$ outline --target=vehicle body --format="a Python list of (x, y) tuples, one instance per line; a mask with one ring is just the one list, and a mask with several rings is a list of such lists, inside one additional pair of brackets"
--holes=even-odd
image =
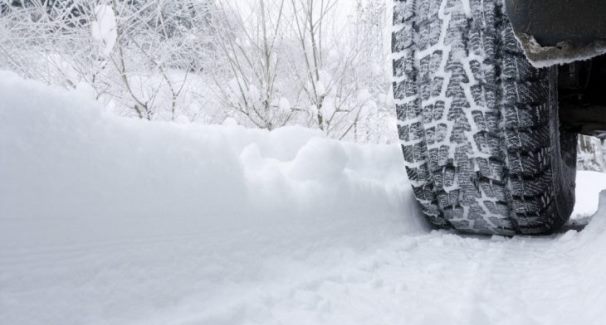
[(598, 0), (505, 0), (506, 12), (517, 36), (528, 58), (535, 63), (543, 66), (558, 63), (566, 63), (590, 58), (600, 54), (606, 52), (606, 21), (603, 16), (606, 11), (606, 2)]
[(580, 134), (596, 136), (604, 139), (606, 135), (606, 93), (606, 59), (603, 55), (606, 51), (606, 1), (595, 0), (505, 0), (505, 6), (509, 19), (526, 55), (535, 66), (544, 67), (556, 64), (559, 65), (560, 116), (565, 126), (572, 128)]
[(598, 0), (463, 0), (394, 0), (394, 28), (392, 46), (394, 57), (394, 95), (405, 166), (415, 194), (431, 224), (439, 228), (451, 228), (462, 232), (505, 235), (550, 233), (560, 228), (569, 218), (573, 208), (576, 167), (576, 141), (578, 133), (606, 137), (606, 68), (606, 11), (606, 2)]

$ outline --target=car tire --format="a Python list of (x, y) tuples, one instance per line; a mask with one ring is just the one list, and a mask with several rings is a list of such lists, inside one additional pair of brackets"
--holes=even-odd
[(576, 134), (561, 129), (558, 114), (557, 68), (536, 69), (529, 63), (515, 37), (501, 0), (394, 0), (394, 28), (392, 38), (394, 91), (399, 133), (407, 172), (415, 195), (430, 223), (439, 228), (448, 228), (470, 233), (494, 235), (543, 234), (559, 229), (568, 220), (573, 208), (576, 167)]

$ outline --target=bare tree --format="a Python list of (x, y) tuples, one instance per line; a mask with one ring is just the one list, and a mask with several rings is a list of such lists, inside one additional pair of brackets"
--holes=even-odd
[(577, 149), (578, 154), (577, 155), (578, 169), (583, 170), (599, 171), (603, 172), (606, 171), (606, 153), (603, 142), (599, 138), (581, 135), (580, 134)]
[(127, 108), (123, 113), (147, 119), (156, 118), (160, 113), (162, 119), (174, 119), (182, 113), (185, 105), (184, 94), (199, 86), (190, 84), (190, 74), (201, 73), (212, 51), (209, 22), (212, 0), (68, 0), (64, 1), (32, 0), (18, 6), (12, 5), (13, 1), (1, 0), (4, 4), (0, 24), (0, 67), (6, 67), (26, 77), (73, 88), (85, 85), (94, 90), (97, 99), (121, 108)]
[(26, 77), (69, 88), (87, 88), (96, 99), (119, 114), (144, 119), (174, 120), (183, 118), (208, 122), (220, 122), (229, 115), (242, 124), (271, 130), (289, 124), (296, 124), (320, 129), (330, 137), (359, 141), (379, 141), (386, 132), (385, 121), (390, 119), (389, 85), (384, 63), (389, 61), (382, 50), (386, 43), (383, 38), (385, 3), (368, 0), (34, 0), (24, 0), (23, 5), (13, 6), (13, 0), (0, 0), (0, 68), (13, 70)]
[(40, 80), (50, 84), (58, 84), (68, 87), (75, 87), (77, 83), (73, 66), (76, 57), (87, 57), (93, 43), (86, 25), (91, 13), (90, 1), (79, 0), (59, 2), (55, 1), (18, 1), (0, 0), (3, 9), (0, 15), (0, 66), (15, 71), (28, 78)]
[[(112, 9), (116, 14), (117, 41), (115, 50), (109, 58), (116, 70), (137, 114), (141, 118), (152, 119), (158, 110), (155, 106), (160, 91), (164, 90), (167, 94), (168, 101), (160, 104), (168, 106), (169, 118), (173, 120), (177, 117), (178, 100), (183, 92), (191, 72), (198, 72), (202, 69), (198, 59), (208, 53), (208, 40), (203, 39), (195, 29), (206, 25), (208, 18), (207, 13), (209, 9), (207, 3), (187, 0), (176, 1), (160, 0), (149, 0), (137, 5), (124, 1), (112, 0)], [(151, 72), (161, 77), (154, 82), (148, 78), (145, 83), (139, 80)], [(127, 54), (138, 59), (130, 62), (126, 58)], [(170, 73), (175, 69), (180, 73)], [(134, 79), (138, 85), (132, 84)], [(185, 20), (187, 26), (183, 26)]]
[(355, 8), (348, 18), (350, 24), (336, 23), (334, 18), (339, 4), (338, 0), (290, 0), (293, 13), (293, 29), (299, 48), (291, 62), (303, 62), (294, 74), (307, 100), (314, 125), (327, 134), (340, 139), (357, 132), (361, 119), (366, 116), (365, 111), (369, 97), (369, 86), (375, 80), (363, 79), (367, 76), (360, 72), (374, 59), (367, 50), (367, 36), (363, 34), (359, 25), (362, 21), (360, 8)]
[(284, 39), (285, 11), (285, 0), (270, 1), (262, 0), (256, 0), (251, 3), (250, 10), (245, 11), (224, 0), (221, 5), (221, 15), (217, 15), (214, 25), (216, 29), (216, 44), (223, 55), (224, 65), (215, 75), (215, 83), (217, 90), (225, 105), (237, 112), (255, 126), (270, 130), (285, 125), (293, 116), (289, 101), (285, 98), (279, 88), (282, 76), (280, 69), (283, 62), (280, 53), (280, 48), (283, 44)]

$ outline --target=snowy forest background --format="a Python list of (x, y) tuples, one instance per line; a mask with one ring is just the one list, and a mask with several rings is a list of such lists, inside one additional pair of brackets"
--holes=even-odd
[[(233, 124), (271, 130), (287, 125), (298, 125), (319, 130), (329, 137), (362, 143), (392, 143), (397, 140), (391, 90), (390, 34), (391, 0), (0, 0), (0, 69), (13, 71), (24, 77), (84, 93), (98, 101), (108, 110), (123, 116), (158, 121), (174, 121), (178, 123)], [(582, 136), (579, 141), (579, 169), (606, 171), (606, 151), (599, 140)]]

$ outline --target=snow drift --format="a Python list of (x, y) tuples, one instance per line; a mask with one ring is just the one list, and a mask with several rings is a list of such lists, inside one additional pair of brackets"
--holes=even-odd
[[(67, 93), (20, 79), (4, 72), (0, 77), (0, 146), (2, 153), (0, 162), (0, 215), (7, 223), (22, 225), (26, 219), (36, 224), (26, 243), (3, 236), (0, 240), (3, 247), (46, 244), (68, 243), (75, 239), (70, 236), (101, 240), (125, 231), (146, 232), (164, 234), (172, 227), (182, 227), (190, 232), (211, 227), (248, 227), (262, 224), (307, 222), (315, 224), (318, 229), (336, 222), (351, 224), (358, 222), (408, 222), (409, 229), (414, 229), (414, 218), (401, 218), (414, 212), (410, 194), (398, 158), (398, 148), (391, 146), (364, 146), (342, 143), (322, 138), (318, 133), (302, 128), (284, 128), (271, 133), (234, 126), (206, 126), (157, 122), (153, 123), (116, 117), (106, 113), (92, 101), (77, 93)], [(50, 228), (59, 219), (87, 223), (87, 231), (65, 236), (63, 232), (52, 238), (53, 230), (41, 225), (46, 222)], [(124, 223), (139, 224), (133, 229), (118, 226)], [(122, 238), (129, 238), (133, 233), (121, 233)]]
[[(427, 231), (418, 213), (407, 183), (398, 146), (366, 146), (328, 140), (308, 129), (288, 128), (267, 132), (227, 125), (217, 126), (146, 122), (115, 117), (81, 94), (58, 90), (0, 72), (0, 324), (478, 324), (601, 324), (605, 318), (606, 264), (601, 256), (606, 246), (606, 205), (583, 233), (575, 230), (544, 238), (479, 238)], [(606, 187), (604, 175), (580, 173), (577, 215), (588, 216), (597, 209), (597, 192)]]
[[(57, 288), (33, 292), (57, 281), (47, 270), (55, 268), (61, 274), (70, 274), (66, 281), (85, 276), (67, 272), (81, 266), (95, 272), (87, 257), (97, 250), (118, 256), (133, 245), (143, 247), (162, 260), (187, 259), (171, 249), (154, 249), (154, 243), (179, 239), (196, 247), (196, 257), (188, 256), (195, 263), (202, 263), (193, 276), (206, 281), (199, 291), (208, 293), (202, 303), (209, 304), (216, 292), (206, 286), (221, 288), (231, 282), (249, 278), (263, 256), (290, 255), (311, 242), (317, 247), (337, 245), (363, 247), (397, 235), (413, 232), (423, 228), (405, 177), (397, 146), (364, 146), (330, 140), (311, 130), (293, 127), (269, 132), (234, 126), (207, 126), (133, 120), (112, 116), (83, 94), (55, 89), (2, 72), (0, 78), (0, 288), (0, 323), (20, 323), (69, 324), (114, 317), (121, 323), (133, 313), (140, 316), (130, 305), (136, 301), (153, 310), (158, 303), (151, 292), (109, 298), (89, 288)], [(182, 279), (182, 285), (170, 280), (170, 291), (177, 295), (191, 290), (191, 275)], [(107, 314), (96, 308), (104, 303), (121, 303), (122, 312), (113, 310)], [(71, 261), (74, 254), (86, 261)], [(116, 279), (116, 288), (127, 284)], [(23, 275), (23, 268), (33, 271)]]

